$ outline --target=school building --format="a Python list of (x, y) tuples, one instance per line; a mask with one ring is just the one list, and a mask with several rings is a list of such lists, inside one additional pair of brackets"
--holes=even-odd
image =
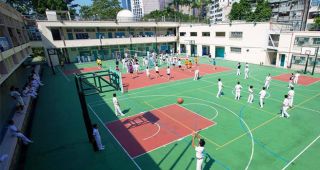
[[(42, 37), (42, 41), (33, 43), (31, 45), (45, 48), (47, 57), (50, 55), (53, 65), (58, 65), (61, 59), (72, 62), (77, 62), (77, 57), (86, 56), (90, 56), (91, 61), (99, 57), (103, 59), (110, 59), (115, 57), (119, 53), (123, 54), (126, 50), (133, 51), (140, 56), (145, 56), (147, 51), (166, 52), (173, 49), (174, 52), (185, 53), (189, 55), (205, 56), (210, 54), (215, 57), (223, 58), (229, 60), (274, 66), (287, 68), (292, 66), (292, 58), (298, 54), (303, 57), (306, 55), (301, 53), (301, 47), (296, 43), (300, 36), (310, 37), (310, 43), (305, 45), (312, 47), (317, 47), (320, 34), (319, 32), (302, 32), (292, 31), (292, 25), (268, 22), (255, 22), (251, 23), (243, 22), (236, 22), (212, 24), (194, 24), (174, 22), (138, 22), (127, 18), (114, 21), (84, 21), (64, 20), (58, 19), (59, 17), (50, 17), (46, 20), (38, 20), (37, 25)], [(52, 16), (59, 15), (52, 11), (48, 11)], [(309, 57), (315, 58), (315, 54)]]

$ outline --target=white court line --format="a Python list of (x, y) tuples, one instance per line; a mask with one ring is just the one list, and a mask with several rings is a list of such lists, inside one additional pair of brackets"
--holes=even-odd
[[(128, 93), (128, 96), (129, 96), (132, 95), (145, 92), (158, 90), (160, 89), (172, 87), (188, 83), (194, 82), (193, 79), (194, 78), (186, 78), (188, 79), (183, 79), (174, 81), (157, 84), (155, 86), (156, 86), (159, 85), (167, 84), (167, 86), (161, 86), (157, 88), (157, 87), (150, 89), (148, 89), (141, 91), (130, 93)], [(231, 72), (221, 72), (224, 73), (228, 73), (223, 75), (219, 74), (220, 75), (215, 74), (211, 74), (206, 76), (205, 78), (211, 78), (215, 77), (224, 76), (231, 74), (234, 74)], [(91, 105), (95, 103), (99, 103), (107, 100), (97, 100), (89, 104), (91, 104)], [(137, 88), (133, 90), (138, 90), (140, 89), (154, 87), (154, 86), (146, 86), (148, 87)], [(122, 95), (121, 97), (120, 95), (118, 99), (122, 98), (127, 97)], [(180, 82), (183, 83), (178, 83), (172, 84), (172, 82)], [(193, 80), (191, 81), (190, 81), (182, 82), (182, 81), (186, 81), (184, 80)], [(211, 81), (210, 83), (212, 83)], [(211, 76), (212, 75), (214, 76)]]
[(70, 82), (70, 80), (64, 73), (61, 69), (60, 67), (57, 67), (59, 71), (68, 82)]
[(101, 119), (92, 108), (89, 103), (88, 106), (90, 110), (91, 110), (98, 119), (105, 129), (111, 134), (115, 141), (119, 144), (122, 149), (133, 162), (139, 170), (143, 170), (141, 168), (134, 160), (125, 149), (121, 144), (112, 133), (106, 126), (102, 120)]
[(295, 157), (283, 168), (281, 169), (284, 170), (297, 159), (298, 159), (298, 157), (304, 153), (307, 149), (313, 145), (313, 143), (315, 143), (320, 137), (320, 135), (315, 139), (307, 146)]
[(154, 123), (158, 128), (157, 132), (152, 135), (148, 137), (143, 139), (143, 140), (147, 140), (155, 136), (160, 132), (161, 128), (159, 124), (158, 123)]

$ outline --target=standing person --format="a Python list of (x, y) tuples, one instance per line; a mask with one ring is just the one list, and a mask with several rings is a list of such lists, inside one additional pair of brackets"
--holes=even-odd
[(244, 79), (248, 79), (249, 75), (249, 67), (248, 63), (246, 63), (244, 71), (245, 75)]
[(293, 100), (295, 92), (294, 91), (294, 86), (293, 88), (292, 86), (288, 92), (288, 93), (289, 107), (293, 107)]
[(212, 63), (212, 56), (210, 52), (208, 56), (209, 63)]
[(22, 140), (23, 144), (28, 145), (26, 144), (33, 143), (33, 141), (28, 138), (23, 134), (22, 134), (20, 130), (17, 129), (13, 120), (9, 120), (8, 123), (9, 127), (8, 125), (8, 128), (12, 134), (14, 136)]
[(264, 87), (267, 89), (269, 89), (270, 84), (272, 77), (271, 79), (271, 74), (269, 73), (267, 77), (265, 79), (265, 83)]
[(218, 80), (218, 92), (216, 96), (218, 98), (222, 95), (223, 91), (222, 93), (223, 85), (223, 84), (220, 78)]
[(100, 151), (104, 150), (105, 148), (106, 147), (102, 145), (101, 138), (98, 128), (98, 125), (97, 124), (93, 124), (92, 128), (93, 126), (93, 135), (99, 150)]
[(148, 65), (146, 68), (146, 74), (149, 79), (150, 79), (150, 73)]
[(254, 94), (253, 87), (254, 86), (250, 85), (248, 90), (249, 92), (249, 94), (247, 102), (249, 103), (253, 103)]
[(122, 60), (122, 68), (123, 70), (126, 66), (126, 59), (124, 58), (122, 58), (121, 62)]
[(159, 68), (157, 64), (155, 67), (156, 75), (157, 73), (157, 78), (161, 76), (159, 72)]
[(295, 73), (294, 80), (293, 79), (294, 84), (298, 84), (298, 80), (300, 75), (299, 73)]
[(194, 76), (194, 80), (198, 80), (200, 75), (199, 74), (199, 67), (197, 65)]
[(102, 67), (102, 62), (100, 58), (97, 58), (96, 62), (98, 66), (99, 69), (103, 68)]
[(288, 88), (291, 89), (289, 88), (294, 87), (293, 82), (294, 78), (294, 74), (292, 73), (289, 79), (289, 80)]
[(116, 96), (116, 93), (113, 94), (113, 99), (112, 100), (114, 105), (115, 111), (116, 116), (122, 115), (120, 116), (125, 116), (122, 112), (120, 108), (120, 106), (118, 100)]
[(167, 76), (168, 76), (168, 80), (170, 80), (171, 76), (170, 73), (171, 75), (170, 66), (168, 66), (166, 70)]
[(289, 107), (289, 102), (288, 95), (284, 95), (284, 100), (282, 104), (282, 109), (281, 116), (279, 117), (284, 117), (289, 118), (290, 116), (287, 112), (287, 111)]
[[(196, 170), (202, 170), (202, 165), (204, 157), (204, 149), (205, 149), (204, 147), (205, 143), (204, 139), (201, 139), (199, 135), (196, 133), (197, 134), (193, 134), (192, 143), (192, 145), (195, 149), (196, 153), (196, 157), (197, 161)], [(199, 139), (198, 140), (198, 146), (195, 145), (195, 138)]]
[(128, 67), (129, 73), (130, 73), (132, 78), (133, 78), (133, 74), (134, 70), (133, 65), (130, 63)]
[(240, 100), (241, 95), (241, 91), (242, 87), (240, 84), (240, 82), (236, 82), (238, 83), (235, 85), (235, 100)]
[(178, 66), (181, 71), (181, 59), (179, 57), (178, 62)]
[(241, 67), (240, 61), (237, 65), (237, 71), (236, 75), (240, 75), (241, 73), (240, 71)]
[(260, 98), (260, 103), (259, 101), (260, 107), (261, 108), (263, 108), (264, 104), (264, 100), (266, 95), (266, 87), (263, 87), (261, 91), (259, 92)]

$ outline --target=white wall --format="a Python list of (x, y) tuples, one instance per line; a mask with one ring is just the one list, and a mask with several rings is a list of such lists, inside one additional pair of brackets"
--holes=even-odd
[[(268, 36), (270, 32), (270, 27), (269, 23), (258, 23), (255, 25), (252, 23), (248, 23), (246, 24), (225, 24), (203, 25), (194, 25), (186, 24), (182, 25), (179, 29), (179, 36), (180, 32), (186, 32), (186, 36), (180, 36), (179, 39), (181, 44), (188, 44), (187, 41), (190, 40), (194, 40), (197, 48), (198, 55), (201, 55), (202, 45), (210, 46), (210, 50), (213, 56), (215, 55), (215, 47), (220, 46), (225, 47), (225, 59), (237, 61), (253, 63), (258, 64), (261, 62), (267, 62), (267, 52)], [(231, 38), (230, 35), (231, 32), (242, 32), (242, 38)], [(234, 47), (241, 48), (241, 53), (230, 52), (230, 47)], [(215, 32), (225, 32), (225, 37), (217, 37)], [(203, 37), (201, 32), (210, 32), (210, 37)], [(192, 37), (190, 36), (190, 32), (197, 32), (197, 37)]]

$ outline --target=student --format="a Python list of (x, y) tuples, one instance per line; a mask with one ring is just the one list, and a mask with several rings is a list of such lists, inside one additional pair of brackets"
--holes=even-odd
[(123, 70), (126, 66), (126, 59), (124, 58), (122, 58), (121, 62), (122, 60), (122, 68)]
[(189, 60), (188, 65), (188, 70), (189, 68), (191, 73), (192, 66), (192, 62), (193, 61)]
[(157, 73), (157, 78), (160, 77), (159, 68), (157, 64), (155, 67), (156, 75)]
[(93, 135), (99, 150), (100, 151), (104, 150), (105, 148), (106, 147), (102, 145), (101, 138), (98, 128), (98, 125), (97, 124), (93, 124), (92, 128), (93, 126)]
[(289, 80), (288, 88), (291, 89), (289, 88), (294, 87), (293, 82), (294, 78), (294, 74), (292, 73), (289, 79)]
[(236, 82), (238, 83), (235, 85), (235, 100), (240, 100), (241, 95), (241, 91), (242, 87), (240, 84), (240, 82)]
[(263, 108), (264, 104), (264, 100), (266, 95), (266, 87), (263, 87), (261, 91), (259, 92), (260, 98), (260, 103), (259, 101), (260, 107), (261, 108)]
[(132, 64), (130, 63), (128, 68), (129, 70), (129, 72), (132, 76), (133, 78), (133, 75), (134, 69)]
[[(205, 143), (204, 139), (201, 139), (199, 135), (196, 133), (197, 134), (193, 134), (192, 142), (192, 146), (195, 148), (196, 154), (197, 163), (196, 166), (196, 170), (202, 170), (202, 165), (204, 157), (204, 149), (205, 149), (204, 147)], [(196, 137), (198, 140), (198, 146), (196, 146), (194, 141), (195, 139)]]
[(281, 116), (279, 117), (284, 117), (289, 118), (290, 116), (287, 112), (288, 107), (289, 109), (289, 102), (288, 95), (284, 95), (284, 100), (282, 104), (282, 109)]
[(199, 78), (199, 67), (197, 65), (194, 76), (194, 80), (198, 80)]
[(148, 66), (147, 65), (145, 72), (146, 70), (146, 74), (149, 79), (150, 79), (150, 71)]
[(113, 100), (112, 98), (115, 110), (115, 112), (116, 116), (122, 115), (120, 116), (125, 116), (122, 112), (120, 108), (120, 106), (118, 100), (116, 96), (116, 93), (113, 94)]
[(120, 70), (118, 65), (116, 65), (116, 69), (115, 67), (116, 71), (118, 71), (119, 73)]
[(24, 109), (24, 105), (25, 105), (21, 95), (18, 91), (17, 88), (16, 88), (13, 86), (11, 86), (10, 89), (10, 96), (14, 99), (16, 103), (16, 107), (18, 111), (19, 112), (20, 112)]
[(96, 62), (98, 66), (99, 69), (103, 68), (102, 67), (102, 62), (100, 58), (97, 58)]
[(248, 90), (249, 92), (248, 101), (246, 102), (250, 103), (253, 103), (254, 93), (253, 88), (252, 84), (251, 87), (250, 85)]
[(181, 71), (181, 59), (179, 57), (178, 62), (178, 66)]
[(220, 78), (218, 80), (218, 92), (216, 96), (218, 98), (222, 95), (223, 91), (222, 93), (223, 85), (223, 84)]
[(245, 75), (244, 79), (248, 79), (249, 75), (249, 67), (248, 63), (246, 63), (244, 71)]
[(13, 120), (9, 120), (8, 123), (9, 127), (8, 125), (8, 128), (12, 134), (14, 136), (22, 140), (23, 144), (28, 145), (26, 144), (33, 143), (33, 141), (28, 138), (23, 134), (19, 131), (15, 125)]
[(216, 59), (214, 57), (212, 60), (213, 67), (214, 65), (214, 70), (216, 70)]
[(197, 55), (194, 59), (195, 63), (195, 65), (198, 65), (198, 61), (199, 59)]
[(237, 71), (236, 75), (240, 75), (241, 73), (240, 72), (241, 66), (240, 61), (237, 65)]
[(166, 70), (167, 76), (168, 76), (168, 80), (170, 80), (171, 77), (170, 72), (171, 74), (170, 69), (170, 67), (168, 66)]
[(294, 86), (293, 88), (292, 86), (288, 92), (288, 93), (289, 107), (293, 107), (293, 100), (295, 92), (294, 91)]
[(299, 73), (295, 73), (294, 78), (293, 80), (294, 84), (298, 84), (298, 80), (300, 75)]
[(188, 69), (189, 61), (188, 59), (185, 59), (185, 69), (187, 70)]
[(265, 80), (265, 85), (263, 86), (267, 89), (269, 89), (270, 84), (272, 77), (271, 79), (271, 74), (269, 73)]

